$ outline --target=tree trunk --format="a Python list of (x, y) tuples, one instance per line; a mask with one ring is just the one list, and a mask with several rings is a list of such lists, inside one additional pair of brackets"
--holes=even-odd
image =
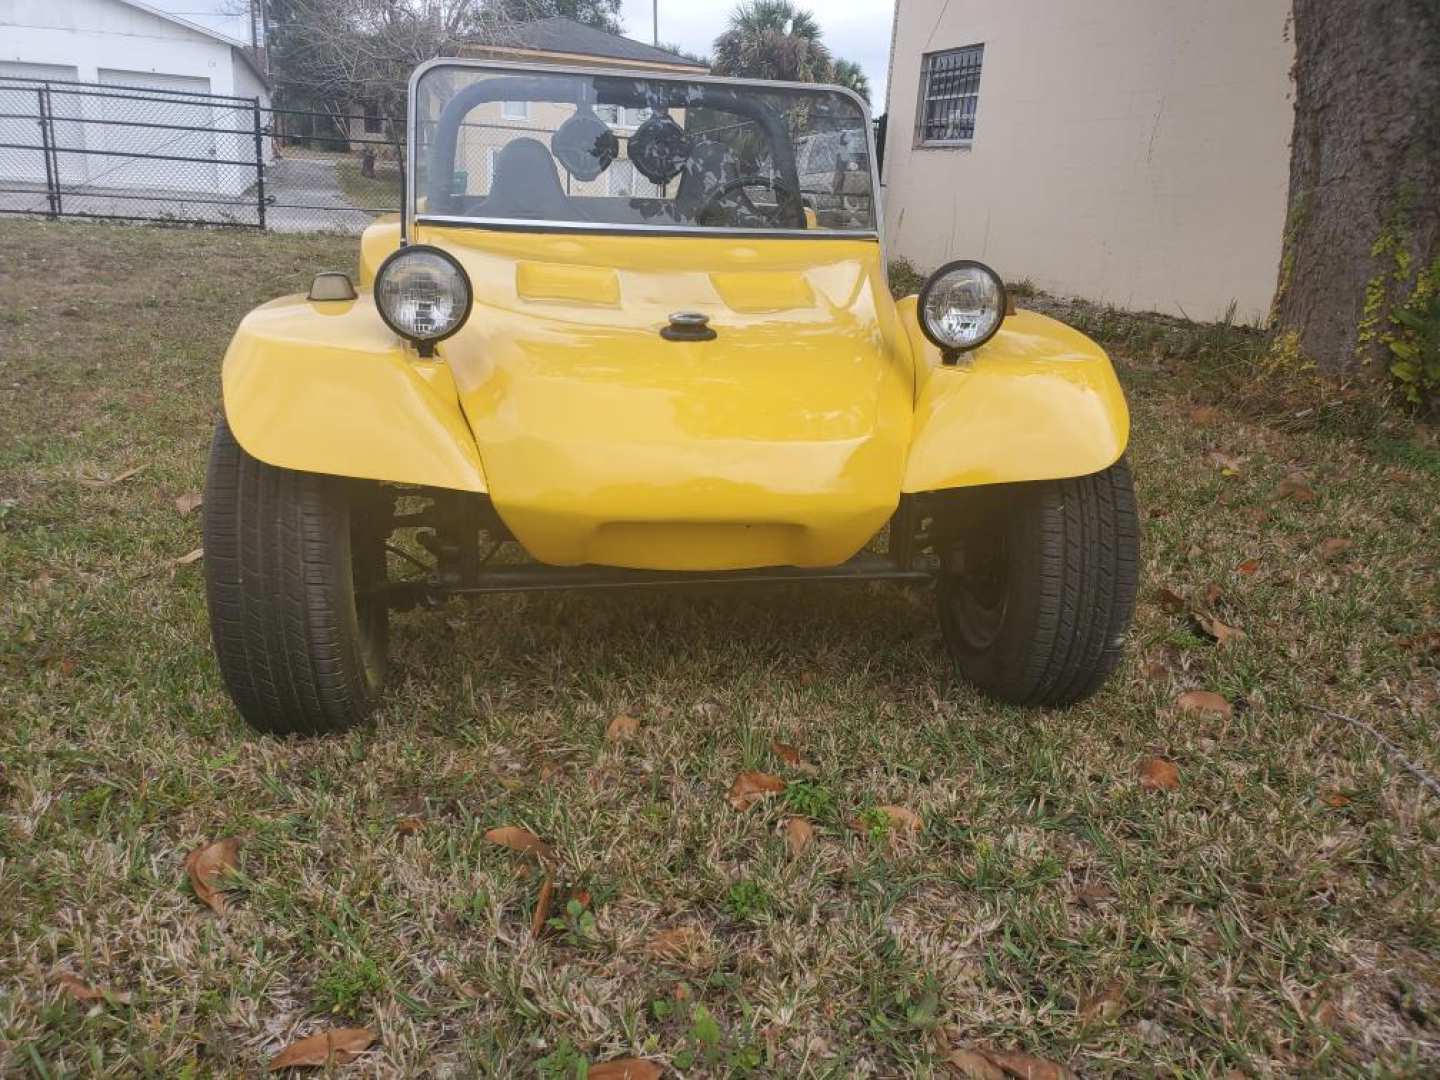
[(1273, 317), (1280, 345), (1334, 374), (1367, 368), (1382, 375), (1394, 367), (1395, 312), (1426, 303), (1427, 291), (1440, 288), (1440, 0), (1294, 0), (1295, 66), (1295, 112), (1288, 210)]

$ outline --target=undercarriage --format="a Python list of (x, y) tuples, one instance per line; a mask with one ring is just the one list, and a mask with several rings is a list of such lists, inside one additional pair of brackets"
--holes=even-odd
[[(382, 500), (378, 508), (387, 551), (413, 570), (410, 575), (375, 584), (367, 593), (381, 596), (394, 611), (436, 606), (453, 597), (525, 592), (759, 584), (887, 581), (928, 586), (941, 568), (931, 552), (934, 496), (903, 496), (886, 532), (885, 550), (877, 553), (868, 547), (843, 564), (827, 567), (774, 567), (712, 571), (665, 571), (602, 566), (552, 566), (530, 561), (493, 561), (504, 545), (518, 546), (487, 497), (433, 489), (409, 490)], [(429, 560), (406, 548), (395, 534), (408, 533)]]

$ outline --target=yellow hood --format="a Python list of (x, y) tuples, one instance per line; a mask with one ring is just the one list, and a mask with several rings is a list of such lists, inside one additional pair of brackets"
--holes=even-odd
[[(475, 307), (464, 329), (441, 346), (477, 443), (495, 507), (522, 544), (540, 561), (691, 569), (785, 564), (826, 565), (848, 558), (881, 526), (896, 505), (910, 432), (914, 381), (910, 353), (886, 290), (879, 244), (873, 240), (627, 236), (521, 232), (423, 226), (415, 240), (443, 247), (463, 262), (475, 289)], [(658, 333), (675, 311), (703, 312), (718, 336), (709, 342), (669, 342)]]

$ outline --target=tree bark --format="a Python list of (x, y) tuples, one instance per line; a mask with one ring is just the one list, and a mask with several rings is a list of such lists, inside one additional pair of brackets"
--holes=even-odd
[(1440, 0), (1294, 0), (1295, 112), (1288, 210), (1273, 320), (1281, 344), (1333, 374), (1367, 368), (1381, 374), (1390, 370), (1391, 312), (1413, 300), (1425, 274), (1440, 271)]

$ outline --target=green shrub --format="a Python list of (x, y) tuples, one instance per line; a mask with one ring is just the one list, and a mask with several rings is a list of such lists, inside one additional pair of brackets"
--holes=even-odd
[(1393, 357), (1389, 371), (1400, 385), (1401, 392), (1412, 405), (1432, 407), (1440, 403), (1440, 257), (1429, 268), (1419, 274), (1414, 292), (1404, 305), (1393, 310), (1391, 316), (1393, 329), (1383, 339)]
[(901, 257), (889, 261), (888, 273), (891, 292), (896, 299), (918, 293), (926, 279), (926, 275), (916, 268), (908, 259)]

